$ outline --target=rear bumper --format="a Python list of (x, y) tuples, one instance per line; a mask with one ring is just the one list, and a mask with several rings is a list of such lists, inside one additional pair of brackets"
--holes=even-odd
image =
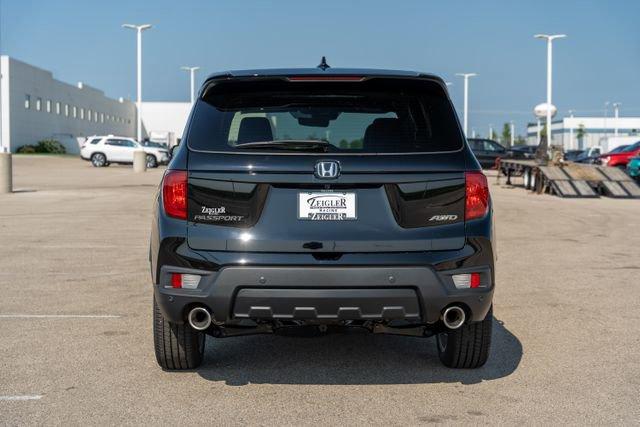
[[(172, 322), (183, 323), (189, 310), (195, 306), (205, 306), (211, 311), (215, 320), (227, 324), (240, 319), (337, 321), (342, 320), (389, 320), (404, 319), (422, 323), (437, 323), (443, 309), (452, 304), (462, 305), (467, 311), (471, 321), (480, 321), (486, 316), (491, 304), (493, 293), (493, 274), (489, 265), (475, 267), (441, 271), (425, 266), (395, 266), (375, 267), (353, 266), (228, 266), (214, 272), (165, 266), (161, 268), (159, 284), (154, 286), (156, 299), (165, 317)], [(170, 277), (173, 272), (193, 273), (203, 275), (197, 290), (175, 289), (171, 287)], [(469, 271), (480, 272), (482, 288), (460, 290), (455, 288), (450, 275)]]

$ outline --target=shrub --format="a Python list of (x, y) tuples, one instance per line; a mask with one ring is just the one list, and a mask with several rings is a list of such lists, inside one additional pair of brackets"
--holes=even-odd
[(59, 154), (66, 154), (66, 149), (62, 144), (56, 140), (43, 140), (39, 141), (36, 147), (36, 152), (40, 153)]
[(24, 146), (20, 146), (17, 150), (17, 153), (26, 154), (36, 153), (36, 146), (32, 145), (22, 145)]

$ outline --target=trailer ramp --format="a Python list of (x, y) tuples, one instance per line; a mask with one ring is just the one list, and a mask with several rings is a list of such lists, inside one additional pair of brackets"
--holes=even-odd
[(561, 197), (599, 197), (595, 190), (591, 187), (587, 181), (578, 176), (572, 176), (569, 170), (554, 166), (540, 166), (539, 169), (555, 194)]

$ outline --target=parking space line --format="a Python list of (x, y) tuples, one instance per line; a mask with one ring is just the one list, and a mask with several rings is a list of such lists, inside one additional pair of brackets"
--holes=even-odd
[(14, 318), (18, 319), (33, 318), (39, 319), (40, 318), (119, 318), (122, 316), (116, 315), (65, 315), (31, 314), (0, 314), (0, 318)]
[(39, 400), (44, 396), (40, 395), (18, 395), (14, 396), (0, 396), (0, 401), (20, 401), (35, 400)]

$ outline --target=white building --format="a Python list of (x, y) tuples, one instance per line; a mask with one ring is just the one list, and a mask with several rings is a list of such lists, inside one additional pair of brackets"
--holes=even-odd
[[(79, 146), (87, 136), (112, 134), (120, 136), (135, 137), (136, 131), (136, 104), (128, 100), (109, 98), (101, 91), (82, 83), (73, 85), (56, 80), (51, 72), (25, 63), (7, 56), (0, 56), (0, 151), (15, 152), (20, 146), (34, 144), (43, 139), (55, 139), (64, 145), (68, 153), (79, 153)], [(173, 145), (181, 138), (192, 105), (187, 102), (143, 102), (141, 109), (143, 125), (143, 137)]]
[(6, 56), (0, 56), (0, 145), (0, 151), (5, 150), (15, 152), (21, 145), (34, 144), (43, 139), (56, 139), (64, 145), (69, 153), (79, 153), (79, 143), (84, 137), (96, 134), (115, 134), (123, 136), (131, 136), (135, 134), (136, 109), (132, 102), (121, 99), (117, 100), (106, 97), (103, 92), (82, 83), (71, 85), (54, 79), (52, 73)]
[(169, 146), (175, 145), (182, 137), (191, 108), (191, 102), (143, 102), (141, 106), (141, 116), (143, 124), (143, 134), (151, 140), (165, 143)]
[[(609, 140), (613, 143), (616, 130), (618, 137), (627, 137), (631, 141), (635, 139), (640, 140), (640, 117), (621, 117), (617, 119), (613, 117), (568, 117), (552, 122), (551, 131), (552, 144), (557, 145), (562, 144), (565, 150), (582, 149), (597, 146), (602, 147), (605, 152), (614, 147), (609, 147)], [(527, 144), (533, 145), (537, 144), (537, 134), (545, 127), (545, 120), (542, 119), (539, 129), (537, 123), (529, 123), (527, 127)]]

